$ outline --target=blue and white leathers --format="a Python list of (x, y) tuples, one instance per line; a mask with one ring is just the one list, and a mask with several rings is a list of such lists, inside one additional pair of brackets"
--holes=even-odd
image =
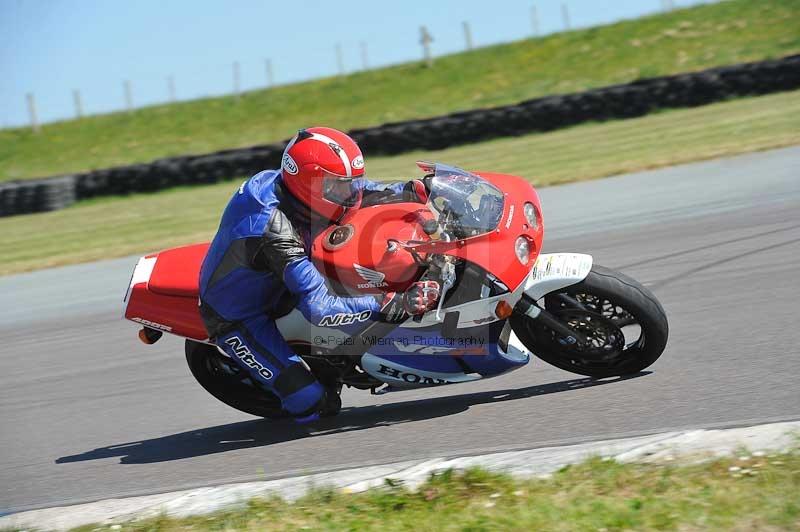
[[(270, 316), (286, 290), (297, 297), (297, 307), (309, 322), (320, 325), (326, 315), (376, 313), (381, 307), (374, 297), (343, 298), (330, 293), (322, 276), (308, 258), (310, 242), (327, 224), (298, 216), (296, 203), (281, 187), (281, 170), (267, 170), (257, 174), (243, 184), (234, 194), (223, 213), (219, 228), (201, 268), (200, 279), (201, 312), (210, 336), (224, 351), (256, 380), (278, 396), (285, 410), (296, 415), (303, 415), (314, 409), (323, 396), (324, 389), (282, 337)], [(384, 185), (360, 179), (353, 182), (363, 188), (365, 201), (382, 202), (402, 197), (404, 184)]]

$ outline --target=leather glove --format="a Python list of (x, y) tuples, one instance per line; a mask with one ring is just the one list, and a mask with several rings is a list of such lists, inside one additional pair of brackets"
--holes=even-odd
[(416, 202), (424, 204), (427, 203), (430, 191), (429, 184), (424, 180), (415, 179), (406, 183), (403, 190), (404, 200), (412, 202)]
[(406, 320), (410, 316), (420, 315), (431, 309), (435, 308), (440, 294), (440, 287), (437, 281), (423, 281), (414, 283), (407, 291), (402, 293), (390, 292), (386, 294), (381, 305), (380, 314), (383, 320), (390, 323), (399, 323)]

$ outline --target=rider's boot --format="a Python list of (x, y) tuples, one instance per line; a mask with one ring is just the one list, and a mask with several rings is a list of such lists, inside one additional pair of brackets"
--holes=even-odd
[(340, 395), (341, 389), (341, 383), (334, 385), (326, 385), (324, 394), (318, 403), (309, 411), (294, 417), (294, 421), (299, 424), (303, 424), (312, 422), (324, 417), (331, 417), (337, 415), (341, 409), (341, 399)]

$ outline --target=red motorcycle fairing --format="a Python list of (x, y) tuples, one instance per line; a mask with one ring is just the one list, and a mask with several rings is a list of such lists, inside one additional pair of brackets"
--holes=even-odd
[[(543, 237), (540, 202), (537, 194), (528, 182), (516, 176), (480, 172), (480, 176), (504, 192), (503, 214), (496, 229), (487, 233), (452, 241), (436, 240), (424, 232), (423, 223), (434, 218), (429, 208), (416, 203), (398, 203), (364, 208), (355, 212), (339, 225), (323, 231), (312, 244), (311, 259), (324, 275), (356, 293), (372, 293), (388, 291), (403, 291), (423, 273), (409, 250), (424, 255), (430, 253), (452, 255), (476, 264), (496, 277), (512, 291), (526, 278), (540, 251)], [(199, 270), (210, 244), (202, 243), (167, 250), (144, 257), (138, 263), (125, 299), (125, 317), (154, 329), (201, 341), (207, 340), (208, 336), (198, 311)], [(519, 236), (529, 240), (530, 257), (524, 265), (515, 257), (514, 246)], [(523, 212), (526, 201), (532, 203), (536, 208), (538, 223), (531, 227)], [(392, 246), (393, 241), (402, 242), (403, 246)]]
[(153, 293), (174, 296), (197, 298), (199, 294), (199, 270), (209, 247), (209, 242), (161, 251), (158, 255), (158, 260), (148, 283), (148, 287)]
[(167, 250), (141, 258), (135, 268), (125, 300), (124, 317), (153, 329), (200, 341), (208, 340), (208, 334), (198, 311), (199, 295), (199, 271), (210, 243), (201, 243)]
[[(411, 254), (397, 246), (392, 247), (392, 242), (406, 242), (406, 248), (422, 254), (433, 253), (455, 256), (478, 265), (484, 270), (493, 274), (512, 290), (526, 278), (541, 249), (544, 230), (540, 214), (537, 225), (531, 226), (524, 214), (524, 203), (533, 203), (537, 213), (541, 212), (539, 197), (531, 185), (521, 178), (511, 175), (483, 172), (477, 174), (504, 192), (503, 214), (496, 229), (485, 234), (449, 241), (432, 238), (423, 229), (423, 223), (435, 218), (430, 209), (417, 203), (400, 203), (363, 208), (350, 214), (342, 227), (333, 227), (321, 233), (312, 245), (312, 259), (317, 267), (326, 277), (361, 293), (376, 293), (388, 291), (403, 291), (421, 275), (422, 271)], [(515, 257), (514, 244), (519, 237), (527, 238), (531, 257), (525, 265)]]
[[(512, 290), (519, 286), (528, 275), (541, 251), (544, 232), (540, 199), (536, 190), (529, 182), (520, 177), (507, 174), (484, 172), (474, 172), (504, 192), (505, 203), (503, 216), (496, 230), (491, 233), (472, 238), (481, 240), (467, 246), (461, 245), (453, 255), (461, 257), (480, 266), (497, 277)], [(515, 256), (514, 245), (519, 236), (528, 239), (530, 250), (529, 261), (523, 265)], [(537, 222), (534, 227), (529, 223), (524, 213), (524, 207), (526, 203), (534, 204)]]
[(379, 293), (391, 291), (404, 291), (421, 276), (422, 271), (412, 255), (399, 249), (390, 250), (389, 243), (393, 240), (412, 240), (428, 239), (422, 228), (425, 221), (434, 219), (431, 212), (419, 203), (397, 203), (363, 208), (350, 214), (343, 226), (333, 226), (319, 234), (312, 245), (311, 258), (318, 270), (326, 277), (357, 293)]

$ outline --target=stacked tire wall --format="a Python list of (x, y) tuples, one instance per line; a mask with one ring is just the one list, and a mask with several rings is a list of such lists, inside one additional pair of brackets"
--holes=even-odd
[[(779, 59), (716, 68), (697, 72), (647, 79), (570, 94), (538, 98), (503, 107), (473, 110), (420, 120), (413, 120), (349, 131), (365, 153), (390, 155), (416, 150), (435, 150), (493, 138), (553, 130), (586, 122), (637, 117), (662, 109), (699, 106), (736, 97), (758, 95), (800, 88), (800, 54)], [(80, 199), (154, 191), (177, 186), (213, 183), (235, 177), (251, 175), (265, 168), (278, 168), (285, 142), (217, 152), (203, 155), (166, 158), (147, 163), (98, 170), (80, 174), (0, 184), (0, 216), (4, 216), (61, 209)]]

